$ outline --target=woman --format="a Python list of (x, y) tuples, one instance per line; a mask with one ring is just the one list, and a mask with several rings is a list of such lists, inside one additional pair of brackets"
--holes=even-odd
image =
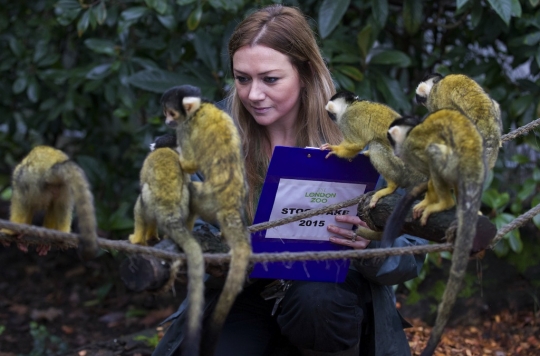
[[(216, 355), (409, 355), (410, 351), (403, 329), (404, 322), (397, 311), (391, 285), (416, 277), (422, 265), (423, 256), (417, 259), (410, 255), (390, 257), (382, 261), (364, 260), (355, 261), (343, 284), (295, 281), (287, 291), (276, 316), (271, 315), (275, 300), (265, 301), (259, 294), (272, 280), (258, 280), (247, 286), (237, 299), (230, 313), (217, 346)], [(228, 101), (229, 111), (238, 122), (244, 142), (248, 183), (250, 187), (248, 214), (252, 220), (272, 152), (275, 146), (320, 146), (324, 143), (339, 143), (341, 135), (335, 125), (329, 118), (323, 106), (336, 90), (322, 58), (313, 33), (302, 13), (296, 8), (274, 5), (262, 9), (250, 15), (238, 25), (229, 42), (229, 55), (235, 83)], [(153, 355), (179, 355), (183, 317), (182, 309), (168, 320), (176, 318)], [(360, 249), (375, 247), (376, 243), (359, 237), (353, 239), (354, 231), (328, 226), (329, 231), (338, 235), (331, 238), (332, 242)], [(208, 316), (220, 290), (207, 288), (206, 299)], [(366, 226), (359, 218), (352, 216), (336, 216), (336, 220)], [(399, 247), (420, 243), (415, 239), (401, 236), (396, 242)]]

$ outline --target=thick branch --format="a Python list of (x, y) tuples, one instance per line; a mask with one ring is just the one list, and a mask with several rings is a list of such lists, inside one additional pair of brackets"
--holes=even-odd
[[(421, 226), (419, 220), (413, 220), (411, 212), (408, 213), (402, 232), (403, 233), (423, 238), (427, 240), (439, 243), (447, 242), (448, 236), (452, 242), (455, 237), (455, 229), (448, 229), (455, 222), (455, 208), (438, 213), (432, 214), (428, 220), (426, 226)], [(366, 222), (371, 229), (382, 231), (387, 221), (395, 206), (401, 198), (401, 195), (394, 193), (379, 200), (375, 208), (369, 209), (369, 202), (373, 193), (371, 192), (363, 195), (363, 200), (358, 203), (358, 215), (362, 220)], [(487, 248), (496, 235), (497, 231), (496, 227), (486, 216), (479, 216), (477, 222), (475, 239), (471, 253), (475, 254)]]

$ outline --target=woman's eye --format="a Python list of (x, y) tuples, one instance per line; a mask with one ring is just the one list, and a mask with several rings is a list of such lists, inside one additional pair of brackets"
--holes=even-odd
[(280, 78), (274, 77), (266, 77), (265, 76), (264, 81), (271, 84), (277, 82), (277, 80)]
[(235, 79), (240, 83), (245, 83), (249, 80), (245, 77), (241, 76), (235, 76)]

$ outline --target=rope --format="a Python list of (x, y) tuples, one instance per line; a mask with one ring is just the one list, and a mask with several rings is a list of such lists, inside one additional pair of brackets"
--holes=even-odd
[(507, 134), (501, 136), (501, 141), (504, 142), (514, 139), (522, 135), (524, 135), (535, 128), (540, 125), (540, 118), (539, 118), (535, 120), (515, 130), (514, 130)]
[(507, 233), (524, 225), (527, 221), (531, 219), (535, 216), (540, 213), (540, 204), (537, 205), (507, 224), (498, 229), (497, 233), (490, 245), (489, 248), (493, 249), (493, 248)]
[(362, 200), (364, 195), (361, 195), (357, 197), (343, 202), (330, 205), (326, 206), (322, 208), (309, 210), (284, 218), (272, 221), (256, 224), (248, 227), (249, 232), (254, 232), (264, 230), (283, 225), (296, 221), (314, 216), (319, 215), (326, 213), (346, 207), (358, 204)]
[[(384, 248), (357, 250), (323, 251), (292, 252), (264, 253), (251, 254), (250, 262), (304, 261), (313, 260), (319, 261), (334, 259), (365, 258), (382, 257), (405, 254), (423, 254), (433, 252), (452, 251), (452, 243), (414, 246), (395, 248)], [(0, 233), (0, 242), (27, 242), (31, 244), (49, 244), (57, 246), (61, 241), (61, 248), (76, 248), (78, 243), (78, 234), (66, 233), (34, 226), (14, 223), (0, 219), (0, 226), (26, 236), (19, 237)], [(131, 254), (137, 253), (150, 255), (154, 257), (171, 261), (185, 261), (185, 254), (161, 250), (146, 246), (135, 245), (123, 240), (113, 240), (98, 238), (98, 247), (107, 250), (115, 250)], [(231, 255), (223, 253), (213, 254), (205, 253), (203, 255), (206, 262), (211, 265), (228, 263)]]

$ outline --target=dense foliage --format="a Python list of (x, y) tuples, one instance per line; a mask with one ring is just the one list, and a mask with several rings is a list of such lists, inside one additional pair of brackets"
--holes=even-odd
[[(132, 208), (138, 189), (138, 171), (152, 138), (164, 131), (158, 101), (161, 93), (170, 86), (185, 83), (201, 86), (205, 96), (216, 100), (223, 97), (232, 82), (226, 50), (227, 39), (235, 26), (248, 12), (273, 1), (217, 0), (50, 0), (12, 1), (2, 0), (0, 10), (0, 112), (2, 119), (0, 126), (0, 190), (4, 199), (9, 198), (9, 174), (16, 163), (33, 145), (44, 143), (66, 150), (87, 172), (95, 193), (100, 229), (122, 238), (132, 226)], [(502, 106), (505, 133), (540, 116), (540, 0), (440, 0), (435, 2), (416, 0), (304, 0), (285, 3), (300, 7), (310, 18), (325, 57), (338, 86), (355, 92), (365, 98), (386, 103), (402, 113), (424, 114), (425, 110), (414, 103), (414, 89), (425, 73), (436, 70), (444, 74), (458, 72), (473, 76)], [(537, 166), (539, 144), (535, 133), (504, 144), (495, 170), (486, 187), (483, 210), (500, 226), (539, 202), (540, 170)], [(522, 240), (516, 229), (495, 249), (500, 255), (523, 250)]]

